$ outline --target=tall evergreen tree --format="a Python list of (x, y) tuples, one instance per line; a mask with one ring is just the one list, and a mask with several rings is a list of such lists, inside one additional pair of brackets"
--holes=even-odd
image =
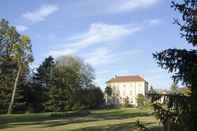
[(37, 69), (33, 76), (33, 83), (31, 85), (31, 90), (30, 88), (31, 94), (31, 99), (32, 111), (37, 112), (47, 111), (48, 109), (49, 91), (51, 87), (52, 89), (53, 83), (53, 72), (55, 64), (53, 57), (49, 56), (44, 61)]
[[(191, 96), (175, 95), (164, 95), (166, 102), (167, 106), (163, 107), (158, 104), (154, 103), (155, 110), (162, 123), (164, 124), (165, 130), (174, 131), (180, 130), (183, 131), (196, 131), (197, 129), (197, 91), (197, 50), (194, 48), (193, 50), (179, 49), (168, 49), (161, 52), (157, 52), (153, 55), (159, 65), (170, 72), (173, 73), (173, 77), (176, 82), (181, 82), (187, 86), (185, 87), (191, 88)], [(175, 23), (179, 25), (181, 33), (181, 37), (185, 38), (186, 41), (194, 46), (197, 46), (197, 0), (182, 0), (179, 2), (172, 2), (172, 7), (182, 15), (182, 21), (175, 20)], [(155, 95), (152, 97), (154, 102), (162, 97), (158, 95)]]

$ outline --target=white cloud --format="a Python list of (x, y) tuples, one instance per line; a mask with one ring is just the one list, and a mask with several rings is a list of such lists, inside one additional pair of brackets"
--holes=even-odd
[(113, 63), (115, 60), (116, 59), (113, 59), (112, 51), (107, 48), (99, 48), (89, 53), (85, 54), (84, 58), (86, 62), (94, 66), (98, 65), (105, 64)]
[(38, 22), (43, 21), (50, 15), (54, 13), (59, 10), (58, 6), (56, 5), (44, 5), (42, 6), (36, 10), (27, 12), (22, 15), (24, 18), (32, 22)]
[(136, 26), (122, 25), (113, 25), (101, 23), (93, 23), (87, 32), (77, 36), (75, 36), (71, 38), (66, 42), (65, 42), (64, 46), (60, 49), (51, 50), (50, 53), (50, 55), (57, 56), (57, 55), (70, 54), (68, 53), (72, 54), (76, 53), (82, 49), (98, 44), (103, 44), (117, 40), (129, 35), (130, 35), (141, 30), (141, 27)]
[(139, 50), (129, 50), (118, 52), (117, 51), (115, 52), (108, 48), (104, 48), (104, 47), (102, 48), (98, 48), (94, 50), (91, 52), (84, 54), (83, 57), (87, 63), (88, 63), (94, 66), (108, 65), (120, 63), (125, 64), (123, 63), (122, 63), (123, 57), (124, 59), (128, 56), (134, 56), (142, 52)]
[(69, 46), (71, 47), (82, 48), (93, 45), (99, 43), (101, 43), (116, 40), (135, 32), (139, 31), (141, 29), (138, 27), (134, 27), (129, 29), (126, 25), (112, 25), (101, 23), (94, 23), (90, 25), (89, 31), (79, 36), (73, 38), (75, 38), (71, 44)]
[(28, 27), (24, 25), (16, 25), (16, 29), (20, 32), (24, 32), (24, 31), (28, 30)]
[(137, 9), (146, 8), (151, 6), (154, 5), (160, 1), (158, 0), (120, 0), (119, 2), (115, 2), (111, 5), (113, 6), (109, 8), (109, 11), (112, 13), (120, 12), (124, 12), (131, 11)]

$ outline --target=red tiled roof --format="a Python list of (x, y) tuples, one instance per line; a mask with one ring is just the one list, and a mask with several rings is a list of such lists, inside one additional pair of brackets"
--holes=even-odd
[(133, 75), (135, 76), (116, 76), (108, 81), (107, 82), (107, 83), (118, 82), (130, 82), (141, 81), (145, 81), (144, 78), (138, 75)]

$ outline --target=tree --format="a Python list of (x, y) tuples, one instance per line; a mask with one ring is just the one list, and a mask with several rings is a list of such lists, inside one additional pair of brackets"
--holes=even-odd
[(49, 93), (50, 87), (51, 89), (54, 85), (54, 80), (53, 71), (55, 66), (55, 62), (53, 58), (53, 57), (50, 56), (46, 58), (45, 59), (42, 63), (36, 70), (36, 71), (33, 75), (33, 77), (31, 85), (31, 98), (29, 99), (33, 99), (31, 101), (31, 110), (34, 112), (41, 112), (50, 110), (48, 109)]
[[(182, 49), (168, 49), (161, 52), (156, 52), (153, 57), (156, 59), (158, 64), (161, 68), (165, 69), (169, 72), (173, 73), (173, 78), (175, 82), (182, 82), (186, 87), (191, 88), (191, 96), (184, 96), (179, 94), (175, 95), (164, 95), (167, 104), (166, 108), (162, 107), (155, 103), (154, 105), (156, 111), (158, 116), (163, 124), (166, 130), (174, 131), (178, 130), (187, 131), (193, 131), (197, 130), (197, 102), (196, 104), (197, 96), (197, 49), (190, 50)], [(181, 33), (181, 37), (185, 38), (186, 41), (196, 47), (197, 43), (197, 0), (183, 0), (179, 2), (172, 2), (172, 7), (182, 15), (182, 21), (175, 20), (175, 23), (179, 25)], [(155, 94), (151, 99), (155, 102), (162, 96), (156, 95)]]
[(107, 105), (109, 101), (109, 99), (112, 95), (112, 88), (108, 86), (105, 88), (106, 100)]
[(25, 36), (21, 36), (14, 42), (17, 42), (13, 45), (12, 52), (13, 50), (12, 59), (17, 62), (18, 69), (14, 84), (12, 95), (8, 110), (8, 114), (12, 113), (12, 109), (14, 102), (15, 95), (18, 82), (18, 81), (20, 77), (21, 71), (22, 73), (23, 67), (24, 69), (26, 65), (27, 67), (29, 63), (33, 61), (32, 51), (31, 48), (30, 41), (29, 37)]
[[(22, 71), (28, 67), (28, 63), (33, 61), (32, 53), (31, 48), (30, 41), (28, 37), (24, 35), (20, 35), (16, 30), (15, 27), (9, 25), (8, 21), (7, 21), (3, 19), (3, 20), (0, 21), (0, 53), (1, 65), (1, 69), (2, 75), (5, 75), (2, 80), (7, 80), (1, 83), (8, 89), (9, 87), (10, 89), (10, 85), (14, 81), (14, 85), (12, 90), (11, 101), (7, 103), (9, 103), (8, 113), (11, 113), (13, 108), (14, 100), (16, 92), (17, 85), (21, 75)], [(10, 84), (5, 83), (9, 78), (10, 82), (9, 80)], [(2, 70), (6, 69), (8, 74), (3, 74), (7, 72)], [(17, 74), (16, 75), (16, 76), (13, 75)]]
[(104, 95), (101, 89), (99, 88), (101, 87), (97, 87), (93, 85), (92, 86), (91, 88), (83, 88), (80, 93), (81, 97), (80, 106), (81, 104), (82, 108), (89, 108), (93, 109), (101, 107), (104, 103)]
[[(94, 73), (92, 72), (94, 72), (90, 65), (87, 64), (83, 62), (80, 58), (72, 56), (63, 56), (58, 58), (57, 58), (55, 62), (55, 67), (53, 71), (53, 75), (54, 77), (53, 79), (54, 83), (53, 87), (50, 88), (49, 93), (50, 98), (48, 104), (49, 102), (49, 109), (52, 111), (62, 111), (76, 109), (82, 107), (80, 106), (85, 106), (89, 107), (88, 102), (84, 102), (82, 98), (86, 95), (88, 95), (93, 96), (90, 90), (93, 89)], [(84, 91), (85, 92), (87, 93), (85, 95)], [(93, 98), (89, 98), (92, 99), (93, 101)], [(83, 104), (86, 103), (85, 105)]]
[(14, 82), (15, 65), (11, 65), (10, 62), (6, 61), (4, 61), (0, 66), (1, 71), (0, 76), (0, 113), (6, 113), (8, 108), (11, 96), (12, 87)]
[(27, 106), (28, 108), (27, 104), (28, 106), (28, 100), (26, 99), (28, 86), (29, 86), (29, 80), (30, 78), (29, 73), (30, 73), (28, 68), (24, 68), (23, 71), (22, 71), (19, 79), (17, 88), (15, 96), (15, 101), (13, 105), (13, 111), (11, 112), (16, 113), (23, 113), (27, 111), (28, 110)]
[(152, 87), (154, 86), (150, 86), (150, 88), (148, 92), (151, 94), (158, 92)]

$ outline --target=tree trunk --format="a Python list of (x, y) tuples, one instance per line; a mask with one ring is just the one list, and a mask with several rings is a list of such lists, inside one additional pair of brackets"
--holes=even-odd
[(8, 114), (11, 114), (12, 112), (14, 101), (16, 90), (19, 78), (22, 68), (22, 67), (20, 64), (19, 67), (15, 81), (13, 90), (11, 99), (8, 110)]

